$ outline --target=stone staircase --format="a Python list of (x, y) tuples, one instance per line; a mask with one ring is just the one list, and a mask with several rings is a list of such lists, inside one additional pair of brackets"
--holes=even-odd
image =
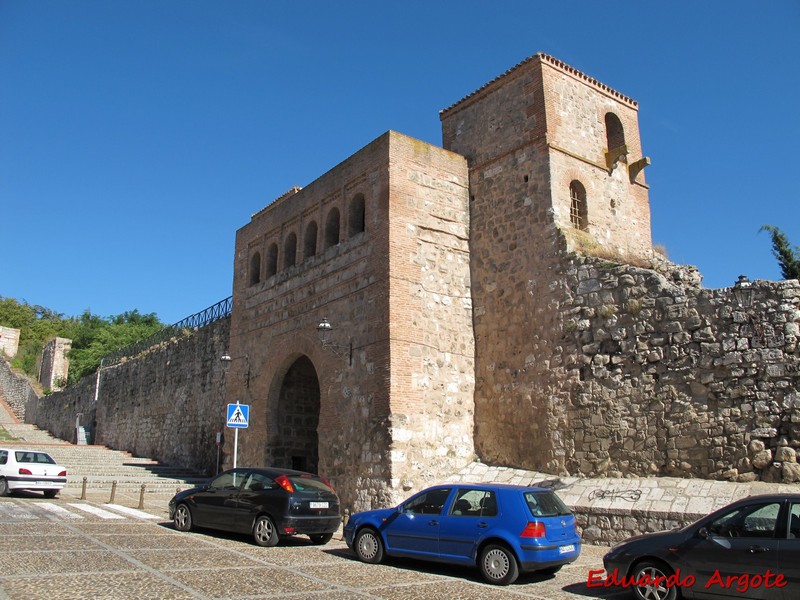
[[(153, 459), (136, 457), (129, 453), (95, 445), (75, 445), (59, 439), (33, 425), (1, 420), (0, 424), (14, 440), (0, 441), (0, 445), (11, 448), (22, 447), (44, 451), (51, 455), (56, 462), (66, 467), (68, 472), (68, 482), (65, 490), (72, 494), (81, 494), (85, 477), (87, 492), (111, 492), (113, 482), (117, 481), (116, 492), (139, 493), (144, 484), (146, 493), (171, 494), (177, 490), (192, 487), (207, 480), (207, 475), (183, 468), (164, 465)], [(0, 413), (5, 408), (0, 404)]]

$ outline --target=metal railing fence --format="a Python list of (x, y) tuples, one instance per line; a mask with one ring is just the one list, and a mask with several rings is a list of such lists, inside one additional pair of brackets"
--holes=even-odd
[(103, 357), (100, 364), (100, 369), (118, 364), (125, 358), (135, 356), (148, 349), (172, 338), (208, 325), (220, 319), (230, 316), (232, 304), (232, 296), (231, 296), (172, 325), (163, 328), (150, 336), (118, 350)]

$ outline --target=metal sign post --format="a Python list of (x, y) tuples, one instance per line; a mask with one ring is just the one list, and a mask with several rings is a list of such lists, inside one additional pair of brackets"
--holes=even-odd
[(235, 429), (234, 438), (233, 468), (237, 468), (238, 446), (238, 433), (239, 429), (248, 428), (249, 416), (249, 405), (242, 405), (237, 400), (236, 404), (227, 404), (227, 426)]

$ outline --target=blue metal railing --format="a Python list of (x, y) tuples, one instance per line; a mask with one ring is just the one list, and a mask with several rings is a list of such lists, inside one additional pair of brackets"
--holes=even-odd
[(193, 330), (203, 327), (223, 318), (230, 316), (232, 304), (232, 296), (217, 303), (174, 324), (160, 330), (148, 337), (118, 350), (103, 357), (100, 364), (100, 368), (111, 366), (118, 364), (126, 357), (135, 356), (144, 351), (165, 341)]

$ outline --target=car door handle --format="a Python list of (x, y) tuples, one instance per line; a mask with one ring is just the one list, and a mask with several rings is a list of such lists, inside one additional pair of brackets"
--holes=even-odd
[(749, 551), (752, 553), (757, 553), (768, 552), (769, 548), (757, 545), (753, 545), (755, 546), (750, 546)]
[(479, 522), (477, 525), (478, 528), (486, 528), (488, 527), (488, 523), (484, 522)]
[(436, 520), (432, 520), (427, 524), (430, 526), (438, 526), (439, 524), (440, 523)]

